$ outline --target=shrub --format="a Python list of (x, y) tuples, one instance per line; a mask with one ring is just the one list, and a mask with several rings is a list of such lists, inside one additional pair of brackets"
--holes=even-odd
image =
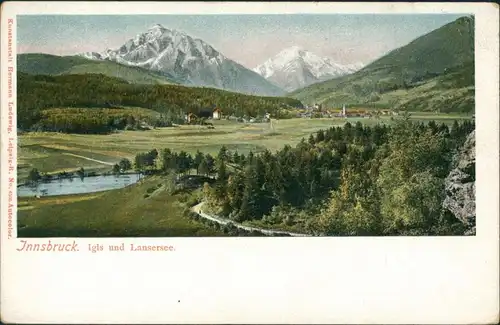
[(185, 202), (186, 204), (186, 205), (190, 206), (190, 207), (195, 205), (201, 202), (200, 198), (199, 197), (195, 195), (192, 195), (188, 197)]

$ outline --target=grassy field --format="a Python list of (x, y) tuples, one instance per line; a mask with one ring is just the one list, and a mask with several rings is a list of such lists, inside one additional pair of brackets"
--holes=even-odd
[[(154, 148), (159, 149), (169, 148), (175, 151), (183, 150), (193, 154), (198, 150), (215, 155), (223, 144), (230, 150), (246, 154), (250, 151), (257, 152), (267, 149), (275, 151), (287, 144), (293, 145), (299, 142), (302, 138), (307, 138), (311, 133), (337, 125), (343, 125), (346, 120), (340, 118), (302, 119), (292, 119), (276, 120), (272, 122), (272, 126), (268, 123), (245, 124), (222, 120), (218, 121), (213, 121), (215, 128), (211, 129), (202, 126), (188, 125), (144, 131), (124, 131), (107, 135), (93, 135), (50, 133), (24, 133), (19, 136), (18, 153), (18, 175), (21, 180), (26, 177), (31, 168), (36, 168), (40, 171), (50, 173), (64, 171), (72, 171), (82, 167), (88, 170), (99, 171), (110, 170), (110, 164), (116, 163), (123, 158), (133, 159), (137, 153), (147, 151)], [(435, 120), (449, 124), (458, 119), (469, 118), (461, 115), (421, 113), (416, 113), (411, 117), (416, 120), (425, 121)], [(353, 123), (360, 121), (365, 124), (386, 123), (392, 123), (389, 117), (384, 116), (380, 120), (363, 118), (350, 118), (346, 121)], [(85, 159), (77, 156), (82, 156), (90, 159)]]
[(152, 237), (193, 236), (207, 236), (224, 235), (184, 215), (183, 211), (188, 204), (189, 194), (183, 194), (169, 195), (162, 185), (166, 181), (158, 175), (144, 180), (140, 183), (122, 189), (96, 193), (52, 197), (32, 198), (18, 198), (18, 236), (23, 237), (131, 237), (143, 236)]

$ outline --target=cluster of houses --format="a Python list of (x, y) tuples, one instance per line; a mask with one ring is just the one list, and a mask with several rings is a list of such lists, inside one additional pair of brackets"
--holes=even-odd
[(325, 109), (322, 105), (316, 104), (312, 106), (306, 106), (304, 110), (302, 110), (297, 113), (297, 117), (304, 118), (338, 118), (359, 117), (370, 118), (377, 115), (398, 115), (398, 112), (390, 110), (368, 111), (369, 110), (352, 109), (348, 110), (344, 104), (341, 109)]
[[(312, 106), (307, 106), (303, 109), (297, 111), (296, 117), (303, 118), (342, 118), (357, 117), (370, 118), (382, 115), (398, 115), (398, 111), (388, 110), (376, 110), (348, 109), (344, 104), (341, 109), (327, 109), (322, 106), (324, 105), (316, 104)], [(255, 123), (270, 122), (271, 116), (268, 112), (260, 117), (253, 117), (249, 116), (237, 117), (233, 115), (223, 116), (223, 112), (220, 108), (216, 107), (212, 110), (203, 110), (198, 113), (199, 114), (189, 113), (184, 116), (186, 123), (195, 123), (200, 119), (208, 119), (217, 120), (226, 119), (246, 123)]]
[(266, 113), (260, 117), (253, 117), (249, 116), (239, 117), (239, 118), (233, 115), (227, 116), (223, 116), (223, 113), (221, 109), (217, 107), (211, 111), (207, 110), (202, 110), (198, 114), (191, 113), (185, 114), (184, 118), (187, 123), (196, 123), (199, 119), (206, 118), (204, 119), (220, 120), (222, 119), (235, 120), (239, 122), (250, 123), (269, 122), (271, 118), (270, 113)]
[(217, 120), (218, 120), (222, 119), (222, 111), (221, 109), (216, 107), (216, 108), (211, 111), (209, 110), (204, 110), (200, 111), (198, 115), (193, 113), (187, 113), (184, 118), (187, 123), (193, 123), (202, 118)]
[(247, 123), (265, 123), (270, 122), (271, 116), (269, 113), (265, 113), (264, 115), (260, 117), (256, 117), (246, 116), (240, 118), (236, 118), (236, 119), (238, 122)]

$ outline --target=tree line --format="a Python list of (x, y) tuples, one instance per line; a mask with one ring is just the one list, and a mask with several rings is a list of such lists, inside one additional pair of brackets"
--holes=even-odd
[(30, 131), (47, 132), (77, 133), (80, 134), (106, 134), (118, 130), (143, 130), (156, 127), (168, 127), (180, 122), (178, 118), (173, 118), (154, 112), (129, 108), (116, 107), (112, 108), (97, 108), (91, 109), (79, 108), (51, 109), (43, 110), (40, 119), (30, 127)]

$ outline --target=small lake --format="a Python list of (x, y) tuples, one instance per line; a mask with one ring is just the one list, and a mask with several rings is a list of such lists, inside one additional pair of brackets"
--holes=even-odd
[(38, 195), (41, 196), (50, 196), (74, 194), (79, 194), (97, 192), (115, 189), (120, 189), (135, 183), (143, 176), (139, 174), (128, 174), (124, 175), (106, 175), (78, 178), (69, 178), (52, 180), (49, 182), (41, 182), (35, 185), (22, 185), (17, 188), (17, 197), (26, 197)]

